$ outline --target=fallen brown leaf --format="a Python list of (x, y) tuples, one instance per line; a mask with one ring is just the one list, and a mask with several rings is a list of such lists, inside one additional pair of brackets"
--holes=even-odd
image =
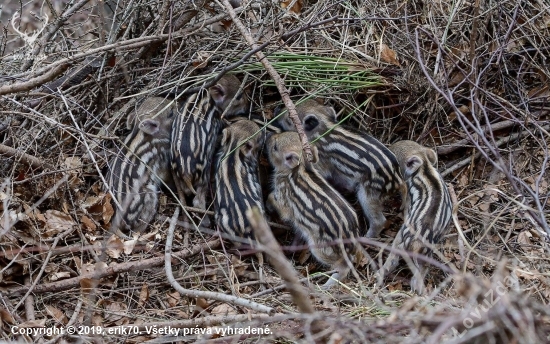
[(166, 296), (167, 301), (170, 306), (170, 307), (174, 307), (178, 306), (179, 303), (181, 298), (181, 294), (177, 291), (173, 291), (175, 292), (165, 294), (167, 295)]
[(98, 228), (97, 227), (93, 221), (88, 217), (85, 215), (84, 214), (81, 218), (81, 222), (87, 230), (94, 231)]
[(149, 291), (147, 283), (144, 283), (142, 286), (139, 297), (138, 306), (142, 307), (148, 301), (149, 297)]
[(27, 328), (40, 327), (44, 327), (46, 322), (46, 319), (35, 319), (37, 320), (32, 320), (24, 322), (18, 325), (17, 326), (21, 328)]
[(0, 320), (12, 325), (16, 324), (15, 323), (15, 321), (11, 315), (8, 311), (2, 308), (0, 308)]
[(297, 15), (298, 15), (302, 12), (303, 4), (303, 0), (283, 0), (280, 5), (282, 6), (280, 7), (286, 10), (288, 6), (292, 6), (288, 9), (288, 11)]
[(118, 259), (124, 249), (124, 245), (120, 238), (116, 235), (113, 235), (108, 239), (107, 243), (106, 252), (108, 256), (114, 259)]
[(68, 321), (68, 319), (64, 313), (62, 311), (55, 307), (50, 305), (47, 305), (46, 308), (47, 313), (51, 315), (57, 322), (65, 325)]
[(239, 313), (231, 306), (227, 304), (223, 303), (214, 307), (210, 312), (213, 315), (235, 315)]
[(44, 228), (45, 232), (43, 234), (48, 237), (51, 237), (59, 233), (64, 232), (72, 228), (76, 223), (72, 219), (71, 215), (55, 210), (48, 210), (45, 212), (46, 224)]
[(381, 44), (380, 49), (380, 58), (385, 62), (399, 66), (400, 66), (400, 64), (397, 58), (397, 55), (395, 51), (391, 49), (385, 44)]

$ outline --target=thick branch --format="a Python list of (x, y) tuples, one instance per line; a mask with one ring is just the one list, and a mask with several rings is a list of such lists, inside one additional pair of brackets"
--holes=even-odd
[(1, 144), (0, 145), (0, 155), (4, 155), (9, 157), (18, 158), (22, 162), (34, 168), (37, 168), (53, 170), (54, 168), (53, 166), (47, 163), (40, 159), (26, 153), (20, 151), (11, 147)]
[[(55, 282), (38, 285), (33, 289), (33, 294), (39, 294), (49, 292), (56, 292), (71, 289), (79, 286), (81, 280), (86, 278), (91, 279), (97, 279), (122, 273), (132, 271), (146, 270), (163, 265), (164, 261), (164, 257), (157, 257), (143, 260), (117, 264), (113, 264), (104, 270), (98, 273), (94, 273), (84, 274), (80, 276)], [(179, 258), (189, 258), (201, 252), (219, 247), (221, 243), (219, 239), (213, 239), (202, 245), (197, 245), (172, 254), (172, 257)], [(19, 288), (8, 289), (6, 294), (10, 296), (22, 295), (29, 289), (26, 287), (17, 287)]]
[(287, 260), (263, 216), (256, 207), (248, 211), (246, 215), (253, 229), (255, 237), (260, 244), (264, 246), (263, 251), (268, 257), (269, 261), (285, 282), (286, 286), (290, 293), (294, 302), (302, 313), (313, 314), (315, 311), (311, 303), (307, 292), (300, 282), (297, 274), (291, 263)]
[[(438, 155), (443, 155), (448, 154), (462, 148), (467, 144), (471, 142), (469, 138), (464, 139), (460, 140), (449, 145), (444, 145), (437, 147), (437, 151)], [(509, 120), (504, 121), (493, 124), (484, 126), (483, 129), (483, 133), (487, 133), (493, 131), (505, 129), (513, 126), (519, 123), (515, 121)], [(473, 134), (472, 137), (477, 140), (477, 134)]]
[(15, 93), (20, 92), (28, 91), (34, 88), (47, 82), (52, 80), (62, 73), (68, 68), (69, 64), (67, 63), (58, 64), (58, 65), (46, 73), (37, 77), (31, 79), (25, 82), (17, 83), (0, 87), (0, 95)]

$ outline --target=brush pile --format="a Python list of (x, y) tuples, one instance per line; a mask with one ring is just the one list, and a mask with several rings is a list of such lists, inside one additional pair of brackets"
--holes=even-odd
[[(126, 116), (143, 97), (170, 93), (181, 96), (192, 88), (205, 87), (210, 79), (224, 72), (235, 73), (250, 88), (254, 111), (268, 122), (275, 107), (282, 104), (276, 85), (233, 22), (223, 1), (213, 0), (55, 0), (20, 2), (9, 0), (0, 9), (0, 329), (0, 340), (63, 342), (75, 340), (73, 335), (50, 333), (23, 335), (25, 329), (91, 326), (79, 336), (88, 342), (207, 341), (229, 343), (261, 341), (355, 343), (541, 343), (550, 341), (550, 57), (550, 4), (544, 1), (480, 0), (399, 1), (255, 0), (230, 1), (240, 19), (284, 81), (294, 102), (308, 96), (326, 99), (349, 124), (372, 135), (385, 144), (408, 138), (438, 151), (439, 167), (455, 201), (452, 227), (434, 258), (448, 266), (447, 272), (432, 266), (424, 295), (410, 294), (410, 273), (404, 262), (386, 281), (386, 288), (376, 288), (371, 265), (365, 259), (356, 269), (361, 281), (351, 276), (344, 286), (322, 293), (314, 286), (326, 278), (325, 269), (292, 246), (292, 234), (279, 227), (273, 230), (307, 288), (314, 312), (302, 312), (293, 302), (280, 275), (266, 264), (265, 285), (260, 284), (254, 255), (240, 256), (222, 246), (213, 228), (198, 231), (177, 226), (173, 247), (174, 276), (185, 288), (222, 293), (270, 307), (276, 313), (269, 316), (233, 303), (183, 296), (169, 284), (163, 267), (167, 228), (177, 206), (172, 197), (162, 196), (159, 215), (141, 240), (105, 239), (115, 210), (103, 188), (103, 167), (127, 133)], [(388, 245), (402, 222), (396, 211), (387, 214), (389, 225), (382, 235)], [(383, 260), (381, 249), (366, 245), (377, 265)], [(170, 328), (181, 330), (176, 337), (159, 331)]]

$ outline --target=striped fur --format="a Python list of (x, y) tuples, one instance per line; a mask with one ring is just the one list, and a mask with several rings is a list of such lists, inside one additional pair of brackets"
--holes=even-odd
[[(353, 243), (338, 244), (332, 243), (338, 239), (352, 239), (358, 236), (359, 222), (353, 209), (347, 202), (316, 170), (311, 163), (307, 163), (302, 157), (302, 148), (298, 133), (293, 132), (286, 132), (278, 134), (274, 134), (268, 139), (267, 148), (269, 159), (274, 169), (272, 184), (273, 191), (268, 198), (268, 208), (277, 212), (282, 220), (293, 227), (295, 231), (301, 234), (311, 247), (311, 251), (318, 261), (337, 269), (337, 273), (324, 284), (323, 289), (329, 289), (336, 281), (345, 279), (350, 269), (343, 255), (348, 253), (353, 255), (355, 251)], [(315, 157), (317, 150), (312, 146)]]
[[(382, 212), (383, 208), (382, 202), (384, 196), (399, 190), (403, 193), (403, 182), (399, 172), (398, 163), (393, 153), (377, 140), (371, 136), (348, 129), (336, 124), (336, 115), (334, 109), (320, 104), (314, 100), (307, 100), (300, 104), (296, 108), (309, 141), (318, 140), (315, 144), (318, 150), (319, 160), (316, 166), (321, 175), (337, 188), (351, 193), (355, 193), (369, 222), (369, 230), (366, 237), (377, 237), (384, 226), (386, 220)], [(296, 130), (287, 113), (277, 122), (285, 130)]]
[[(247, 113), (248, 107), (248, 101), (246, 95), (242, 93), (238, 93), (240, 82), (235, 76), (228, 75), (220, 79), (218, 83), (207, 91), (203, 91), (189, 96), (180, 107), (180, 114), (174, 122), (172, 133), (172, 146), (171, 153), (172, 167), (175, 172), (175, 181), (180, 201), (185, 204), (185, 196), (195, 195), (193, 201), (193, 205), (205, 210), (207, 190), (210, 180), (211, 161), (214, 155), (217, 138), (222, 128), (221, 114), (225, 111), (225, 116), (233, 116)], [(208, 225), (206, 218), (204, 225)]]
[(158, 194), (162, 183), (172, 184), (169, 159), (170, 135), (174, 114), (177, 110), (173, 102), (160, 97), (152, 97), (146, 99), (128, 121), (133, 128), (125, 140), (123, 146), (118, 155), (112, 158), (108, 163), (108, 172), (107, 177), (108, 185), (119, 206), (112, 224), (115, 230), (126, 229), (130, 231), (143, 232), (156, 213), (158, 204)]
[[(449, 227), (452, 213), (452, 204), (448, 190), (443, 179), (434, 166), (437, 166), (437, 157), (435, 152), (412, 141), (400, 141), (389, 147), (395, 154), (398, 160), (407, 185), (407, 196), (404, 200), (404, 222), (393, 243), (392, 247), (431, 256), (432, 251), (430, 247), (438, 243)], [(413, 267), (413, 278), (411, 282), (412, 289), (422, 294), (423, 282), (427, 269), (418, 260), (412, 257)], [(400, 260), (398, 256), (390, 254), (380, 273), (381, 277), (394, 270)]]
[[(263, 138), (259, 128), (254, 122), (247, 120), (239, 120), (223, 130), (220, 150), (217, 155), (216, 174), (215, 173), (216, 187), (215, 210), (217, 226), (225, 233), (235, 237), (252, 238), (252, 230), (246, 215), (246, 211), (256, 206), (263, 215), (264, 210), (261, 186), (259, 182), (258, 165), (258, 156), (259, 150), (263, 144)], [(254, 138), (249, 137), (257, 132)]]

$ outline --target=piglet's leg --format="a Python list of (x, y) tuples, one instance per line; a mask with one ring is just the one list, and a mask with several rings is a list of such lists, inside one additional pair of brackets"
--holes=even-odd
[(369, 229), (366, 235), (367, 238), (371, 238), (378, 237), (383, 229), (386, 223), (386, 219), (382, 211), (383, 209), (381, 196), (379, 192), (369, 192), (363, 187), (359, 187), (357, 194), (358, 200), (369, 223)]

